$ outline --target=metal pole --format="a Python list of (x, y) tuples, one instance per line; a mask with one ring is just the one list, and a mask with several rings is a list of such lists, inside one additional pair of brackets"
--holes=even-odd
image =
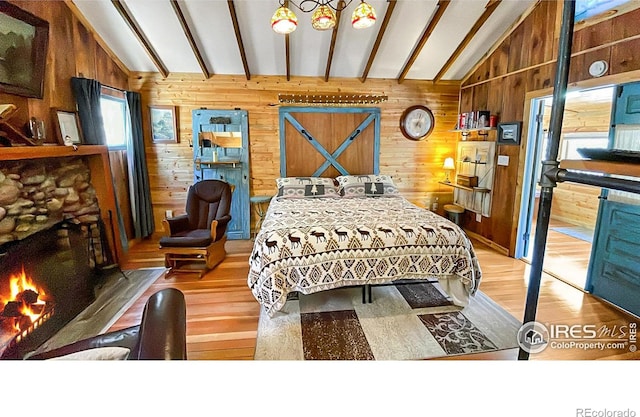
[[(543, 166), (540, 182), (541, 188), (541, 194), (538, 211), (532, 259), (523, 324), (535, 321), (543, 264), (552, 199), (553, 189), (557, 184), (545, 174), (549, 171), (555, 171), (558, 167), (557, 159), (559, 147), (569, 69), (574, 24), (575, 0), (564, 0), (558, 56), (554, 85), (553, 100), (548, 141), (546, 160), (542, 162)], [(518, 359), (526, 361), (529, 357), (529, 353), (520, 347)]]

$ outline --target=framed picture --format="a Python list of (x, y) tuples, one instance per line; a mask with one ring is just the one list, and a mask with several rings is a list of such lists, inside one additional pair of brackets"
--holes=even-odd
[(5, 1), (0, 1), (0, 92), (28, 97), (43, 98), (44, 79), (48, 40), (49, 23)]
[(175, 106), (158, 106), (149, 106), (151, 130), (151, 138), (153, 143), (161, 143), (166, 142), (179, 143), (176, 116), (176, 110)]
[(509, 122), (507, 123), (499, 123), (497, 127), (497, 131), (498, 135), (497, 142), (498, 145), (520, 145), (520, 140), (521, 134), (522, 122)]
[(81, 130), (79, 124), (79, 120), (76, 112), (60, 110), (55, 110), (55, 122), (59, 143), (68, 146), (81, 144), (82, 142)]

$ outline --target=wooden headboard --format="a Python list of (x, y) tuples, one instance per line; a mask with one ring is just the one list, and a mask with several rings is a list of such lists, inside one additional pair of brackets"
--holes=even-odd
[(304, 176), (335, 177), (341, 175), (379, 174), (379, 166), (380, 108), (371, 108), (301, 107), (281, 107), (279, 112), (280, 132), (281, 176)]

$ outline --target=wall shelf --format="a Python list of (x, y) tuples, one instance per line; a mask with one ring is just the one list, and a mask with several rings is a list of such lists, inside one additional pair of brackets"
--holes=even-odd
[(489, 188), (483, 187), (469, 187), (461, 185), (451, 182), (439, 181), (439, 184), (452, 187), (455, 188), (473, 192), (483, 193), (487, 193), (491, 191)]

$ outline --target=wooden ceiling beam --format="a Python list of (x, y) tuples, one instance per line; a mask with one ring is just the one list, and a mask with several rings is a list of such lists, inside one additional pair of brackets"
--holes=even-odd
[(403, 68), (399, 77), (398, 78), (398, 83), (402, 83), (410, 69), (421, 52), (424, 46), (436, 27), (450, 3), (450, 0), (440, 0), (437, 5), (437, 9), (422, 35), (422, 37), (414, 48), (409, 59)]
[[(290, 44), (289, 33), (285, 34), (285, 57), (286, 77), (287, 81), (289, 81), (291, 76), (290, 69)], [(285, 0), (284, 3), (284, 7), (288, 8), (289, 6), (289, 0)]]
[(488, 19), (495, 11), (500, 4), (502, 0), (490, 0), (483, 13), (478, 19), (457, 48), (433, 80), (434, 83), (440, 81), (445, 74), (450, 68), (473, 38)]
[(377, 53), (392, 14), (397, 2), (396, 0), (387, 0), (388, 4), (383, 21), (377, 35), (377, 37), (371, 52), (369, 56), (368, 61), (361, 77), (361, 82), (365, 82), (368, 76), (368, 74), (373, 63)]
[(238, 20), (233, 0), (229, 0), (227, 1), (233, 25), (237, 42), (241, 57), (245, 73), (246, 79), (250, 81), (251, 75), (249, 69), (246, 55), (240, 31), (239, 26)]
[(136, 20), (130, 14), (124, 5), (120, 0), (111, 0), (113, 5), (139, 41), (162, 76), (163, 78), (167, 78), (169, 72), (157, 53), (152, 46), (151, 43), (139, 26)]
[(170, 0), (170, 2), (186, 37), (196, 58), (205, 78), (206, 79), (210, 79), (211, 74), (205, 62), (195, 41), (195, 39), (180, 7), (177, 0)]
[(333, 29), (332, 32), (331, 42), (328, 55), (325, 73), (324, 81), (328, 83), (330, 72), (335, 46), (337, 39), (338, 30), (340, 25), (341, 18), (342, 12), (342, 8), (336, 12), (336, 24)]

